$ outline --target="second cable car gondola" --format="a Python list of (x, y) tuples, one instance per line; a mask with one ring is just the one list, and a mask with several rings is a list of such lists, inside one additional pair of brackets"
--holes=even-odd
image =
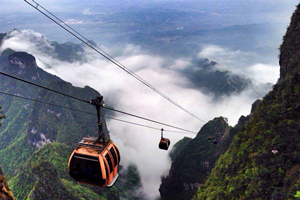
[(161, 139), (159, 143), (159, 148), (163, 150), (168, 150), (168, 149), (170, 145), (170, 140), (168, 138), (164, 138), (163, 136), (163, 132), (164, 130), (162, 127), (161, 132)]
[(98, 118), (99, 134), (99, 138), (87, 136), (83, 138), (75, 147), (69, 159), (68, 164), (68, 169), (69, 175), (77, 181), (83, 183), (97, 186), (102, 187), (110, 187), (114, 184), (118, 177), (118, 165), (120, 161), (120, 154), (118, 149), (114, 143), (110, 140), (106, 140), (103, 132), (100, 114), (101, 100), (102, 102), (103, 96), (98, 97), (90, 102), (91, 104), (96, 106)]

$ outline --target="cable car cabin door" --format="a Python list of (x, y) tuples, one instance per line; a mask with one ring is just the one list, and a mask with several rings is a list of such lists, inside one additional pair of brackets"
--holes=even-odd
[(79, 182), (96, 186), (104, 187), (107, 183), (107, 177), (104, 166), (104, 162), (97, 156), (90, 156), (82, 154), (77, 153), (73, 153), (69, 162), (69, 173), (72, 178)]

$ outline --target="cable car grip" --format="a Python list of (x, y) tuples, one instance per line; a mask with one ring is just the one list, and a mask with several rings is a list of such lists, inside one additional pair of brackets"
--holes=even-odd
[(103, 99), (103, 96), (97, 96), (96, 98), (91, 100), (90, 103), (90, 104), (95, 105), (97, 112), (98, 123), (99, 135), (98, 139), (94, 142), (94, 144), (98, 142), (102, 139), (103, 144), (105, 144), (105, 136), (103, 132), (103, 128), (102, 125), (103, 125), (101, 121), (100, 108), (104, 106), (101, 103)]

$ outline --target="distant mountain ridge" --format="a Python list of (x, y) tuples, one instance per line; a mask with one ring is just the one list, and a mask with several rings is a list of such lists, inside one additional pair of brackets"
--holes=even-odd
[[(189, 66), (182, 70), (177, 70), (177, 72), (191, 81), (191, 87), (198, 89), (206, 93), (211, 93), (217, 98), (223, 95), (239, 94), (252, 84), (250, 80), (239, 76), (235, 74), (228, 70), (220, 70), (216, 68), (217, 63), (204, 58), (202, 59), (196, 58), (192, 59)], [(87, 57), (88, 53), (84, 48), (83, 44), (76, 44), (72, 42), (60, 43), (53, 41), (52, 42), (43, 37), (30, 32), (28, 30), (24, 33), (19, 30), (13, 30), (13, 31), (0, 35), (0, 40), (2, 35), (2, 41), (8, 40), (13, 37), (27, 37), (27, 40), (34, 44), (36, 49), (45, 56), (62, 61), (76, 64), (77, 62), (82, 63), (89, 62)], [(89, 41), (94, 44), (96, 42)], [(50, 68), (52, 66), (46, 66)]]
[(215, 95), (216, 99), (224, 95), (239, 94), (252, 84), (252, 81), (249, 79), (245, 79), (238, 76), (227, 70), (223, 71), (217, 69), (218, 62), (211, 61), (207, 59), (194, 59), (192, 62), (192, 66), (185, 68), (182, 72), (187, 78), (191, 80), (192, 85), (196, 88), (200, 88), (203, 92), (208, 93), (212, 93)]

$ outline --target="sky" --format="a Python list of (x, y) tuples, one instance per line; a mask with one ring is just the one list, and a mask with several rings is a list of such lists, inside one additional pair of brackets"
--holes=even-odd
[[(97, 32), (93, 32), (83, 25), (91, 23), (101, 29), (104, 24), (94, 22), (99, 16), (132, 11), (132, 10), (142, 12), (146, 9), (156, 9), (158, 6), (163, 9), (173, 9), (190, 13), (209, 13), (209, 15), (203, 15), (210, 28), (222, 28), (237, 25), (241, 26), (250, 24), (279, 23), (284, 25), (278, 27), (279, 34), (271, 32), (260, 41), (255, 32), (251, 35), (251, 41), (257, 44), (251, 51), (240, 44), (233, 48), (230, 44), (238, 41), (233, 41), (235, 36), (240, 39), (240, 31), (228, 39), (228, 35), (224, 35), (224, 42), (220, 44), (207, 42), (200, 47), (193, 56), (184, 56), (170, 57), (149, 52), (145, 46), (116, 39), (118, 35), (111, 38), (117, 41), (112, 45), (105, 45), (101, 46), (123, 64), (199, 117), (205, 121), (221, 116), (228, 117), (230, 125), (234, 126), (241, 115), (246, 115), (250, 113), (251, 105), (257, 98), (261, 98), (270, 88), (261, 88), (262, 92), (257, 95), (259, 88), (266, 83), (275, 84), (279, 77), (278, 54), (278, 48), (293, 11), (298, 1), (294, 0), (283, 1), (279, 0), (211, 0), (187, 1), (183, 0), (173, 1), (165, 0), (137, 1), (98, 1), (60, 0), (44, 1), (37, 1), (50, 10), (58, 14), (83, 31), (83, 33), (97, 39)], [(87, 49), (86, 62), (76, 62), (70, 63), (58, 60), (43, 51), (43, 47), (51, 47), (50, 41), (64, 42), (69, 40), (76, 41), (54, 25), (21, 0), (2, 0), (0, 10), (0, 32), (7, 32), (16, 27), (22, 31), (14, 31), (10, 33), (11, 38), (4, 41), (1, 47), (0, 52), (7, 48), (11, 48), (18, 51), (25, 51), (32, 54), (36, 57), (38, 66), (49, 72), (58, 76), (76, 86), (84, 87), (88, 85), (96, 89), (104, 96), (104, 100), (115, 108), (198, 132), (203, 123), (191, 117), (135, 80), (106, 60)], [(161, 176), (167, 174), (170, 168), (171, 162), (167, 152), (158, 149), (158, 144), (160, 137), (160, 132), (124, 124), (112, 120), (107, 122), (111, 136), (123, 155), (121, 163), (125, 167), (132, 163), (136, 164), (141, 175), (143, 187), (142, 192), (146, 193), (148, 199), (156, 199), (159, 195), (158, 189)], [(180, 69), (184, 69), (191, 66), (192, 60), (196, 58), (206, 58), (218, 62), (217, 69), (222, 70), (229, 70), (233, 73), (252, 80), (254, 89), (248, 88), (238, 95), (224, 96), (215, 103), (213, 94), (204, 92), (198, 89), (190, 87), (190, 81), (180, 73)], [(165, 136), (170, 138), (172, 146), (185, 136), (192, 137), (196, 136), (192, 134), (166, 133)], [(118, 118), (148, 125), (154, 125), (125, 116), (116, 114)], [(218, 21), (225, 16), (231, 20), (224, 20), (220, 27)], [(260, 53), (260, 44), (264, 44), (264, 53)], [(116, 30), (121, 23), (116, 23), (112, 25)], [(107, 36), (116, 34), (107, 29)], [(269, 54), (269, 50), (276, 53)], [(266, 56), (270, 59), (261, 59)], [(189, 30), (184, 30), (187, 34)]]

